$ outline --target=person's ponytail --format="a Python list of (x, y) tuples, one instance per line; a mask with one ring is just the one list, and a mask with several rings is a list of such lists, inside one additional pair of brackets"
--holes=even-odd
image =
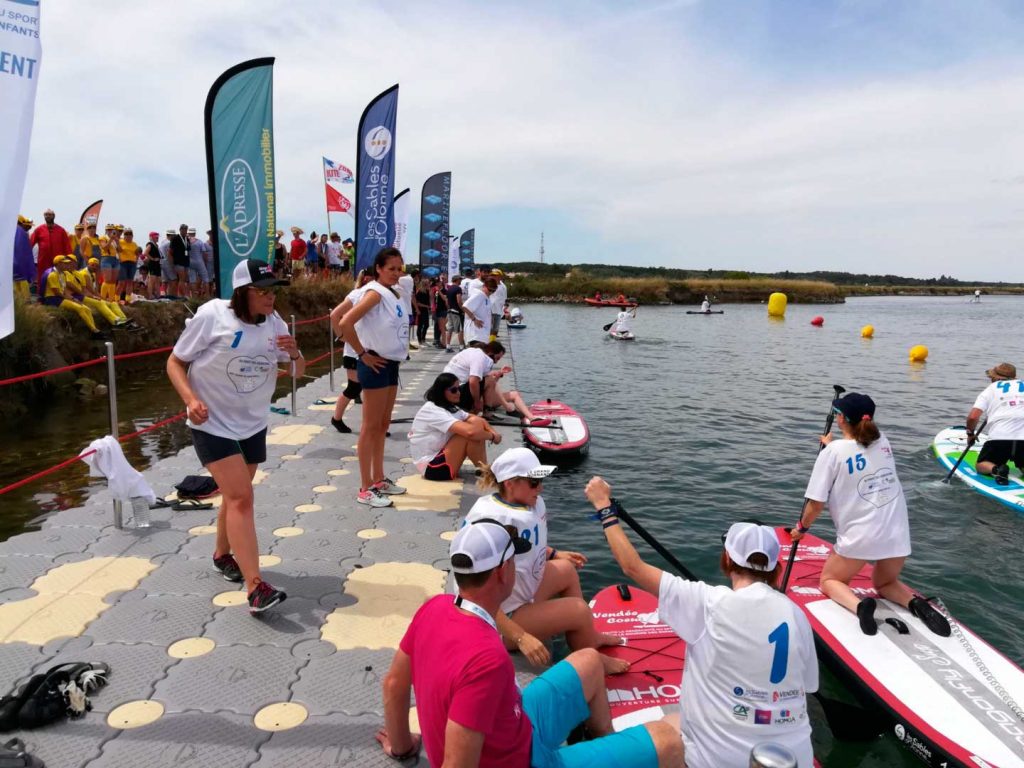
[(873, 419), (865, 416), (861, 421), (849, 424), (850, 429), (856, 442), (863, 447), (868, 447), (880, 437), (880, 432)]

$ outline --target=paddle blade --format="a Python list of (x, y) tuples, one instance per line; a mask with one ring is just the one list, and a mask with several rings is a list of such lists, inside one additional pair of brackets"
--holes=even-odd
[(889, 723), (887, 718), (879, 712), (870, 710), (857, 705), (830, 698), (816, 692), (812, 694), (822, 707), (826, 720), (833, 735), (838, 741), (855, 742), (868, 742), (877, 739), (888, 727)]
[(612, 322), (607, 324), (602, 327), (603, 331), (607, 332), (611, 328), (615, 321)]

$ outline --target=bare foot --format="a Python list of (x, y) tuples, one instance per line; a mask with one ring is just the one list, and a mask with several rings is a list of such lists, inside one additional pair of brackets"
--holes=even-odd
[(604, 667), (604, 671), (606, 675), (616, 675), (621, 674), (629, 670), (630, 664), (623, 660), (613, 658), (604, 654), (599, 654)]
[(615, 646), (626, 645), (627, 643), (625, 639), (617, 636), (606, 634), (599, 634), (598, 646)]

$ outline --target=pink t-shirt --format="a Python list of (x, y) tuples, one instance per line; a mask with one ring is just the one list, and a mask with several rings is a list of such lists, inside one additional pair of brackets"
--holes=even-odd
[(414, 692), (424, 745), (431, 765), (441, 766), (444, 760), (444, 735), (448, 719), (485, 735), (479, 768), (525, 768), (529, 767), (532, 727), (524, 711), (511, 660), (496, 630), (479, 617), (465, 614), (455, 608), (453, 595), (439, 595), (427, 601), (417, 612), (400, 644), (400, 649), (410, 657)]

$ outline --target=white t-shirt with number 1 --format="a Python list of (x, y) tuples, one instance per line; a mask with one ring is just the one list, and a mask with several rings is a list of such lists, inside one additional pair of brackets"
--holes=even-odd
[(278, 362), (289, 362), (290, 355), (277, 347), (276, 337), (289, 334), (287, 325), (276, 313), (259, 325), (247, 324), (238, 319), (227, 300), (214, 299), (200, 306), (175, 344), (173, 354), (179, 359), (190, 364), (188, 371), (189, 382), (195, 394), (208, 408), (209, 419), (198, 426), (188, 421), (190, 427), (216, 436), (238, 440), (246, 439), (266, 428), (270, 404), (276, 384)]
[(852, 439), (836, 438), (819, 453), (805, 493), (805, 498), (826, 503), (836, 528), (838, 536), (833, 550), (845, 557), (872, 561), (910, 555), (911, 545), (906, 500), (896, 470), (891, 446), (884, 434), (866, 448)]
[(800, 608), (767, 584), (755, 583), (737, 590), (690, 581), (663, 572), (659, 592), (659, 617), (687, 643), (681, 699), (681, 726), (688, 768), (748, 768), (752, 746), (765, 741), (777, 742), (795, 753), (799, 768), (812, 768), (813, 760), (806, 695), (818, 689), (818, 667), (812, 631)]
[(979, 395), (973, 407), (982, 411), (987, 419), (986, 433), (989, 439), (1004, 440), (1015, 440), (1024, 439), (1024, 381), (1015, 379), (993, 382)]
[(464, 336), (467, 344), (474, 341), (485, 343), (489, 340), (491, 326), (490, 301), (487, 292), (480, 290), (472, 293), (463, 303), (463, 311), (471, 313), (477, 320), (483, 323), (482, 327), (477, 326), (473, 319), (466, 315), (464, 325)]

